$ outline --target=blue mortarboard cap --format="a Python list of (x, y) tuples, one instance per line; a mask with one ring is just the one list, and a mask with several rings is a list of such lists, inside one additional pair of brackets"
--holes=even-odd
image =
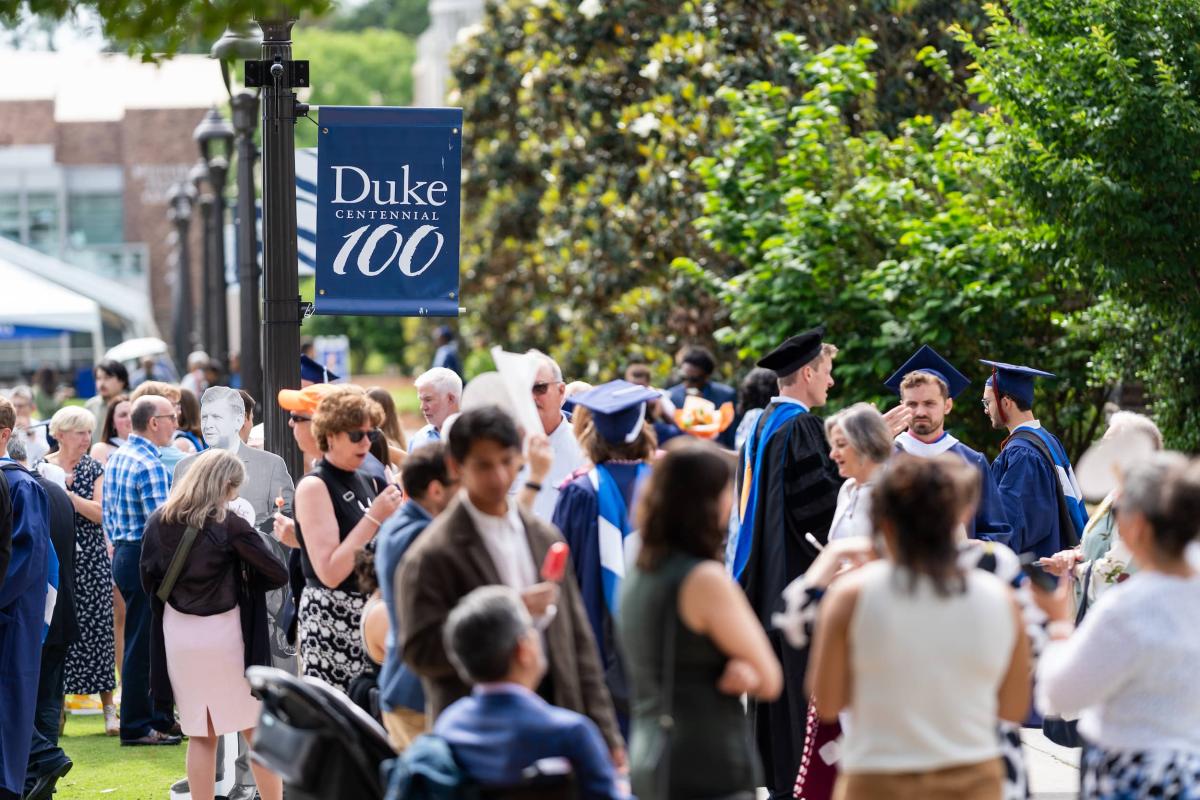
[(783, 378), (797, 371), (811, 362), (821, 354), (825, 329), (822, 325), (789, 338), (757, 362), (757, 366), (773, 370), (779, 378)]
[(993, 386), (997, 377), (999, 381), (999, 391), (1021, 401), (1028, 406), (1032, 406), (1034, 397), (1034, 380), (1039, 377), (1047, 377), (1052, 378), (1057, 377), (1052, 373), (1028, 367), (981, 359), (981, 362), (993, 368), (993, 374), (987, 379), (986, 386)]
[(621, 380), (614, 380), (575, 396), (575, 405), (588, 408), (592, 413), (598, 433), (611, 444), (631, 443), (636, 440), (643, 427), (647, 402), (658, 398), (660, 394), (656, 390)]
[(921, 372), (930, 374), (942, 381), (948, 388), (949, 395), (952, 399), (962, 392), (970, 383), (968, 379), (930, 346), (924, 345), (912, 356), (883, 384), (899, 395), (901, 383), (906, 376), (913, 372)]
[(314, 383), (330, 383), (339, 380), (339, 376), (331, 372), (316, 361), (306, 355), (300, 355), (300, 367), (301, 379), (307, 381)]

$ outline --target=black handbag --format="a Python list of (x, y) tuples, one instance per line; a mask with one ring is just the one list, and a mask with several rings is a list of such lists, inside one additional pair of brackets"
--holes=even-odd
[[(1079, 734), (1077, 728), (1077, 720), (1065, 720), (1060, 717), (1054, 717), (1048, 716), (1043, 719), (1042, 730), (1047, 739), (1061, 746), (1075, 748), (1084, 746), (1085, 742)], [(1094, 563), (1089, 563), (1085, 573), (1082, 591), (1082, 596), (1075, 620), (1076, 627), (1081, 623), (1088, 609), (1089, 601), (1088, 596)]]

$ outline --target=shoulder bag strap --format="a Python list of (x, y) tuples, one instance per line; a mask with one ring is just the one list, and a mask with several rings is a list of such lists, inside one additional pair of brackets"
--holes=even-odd
[(174, 553), (163, 580), (155, 595), (165, 604), (174, 587), (200, 530), (190, 525), (185, 531), (181, 540)]
[(1024, 440), (1035, 446), (1040, 453), (1050, 464), (1055, 477), (1056, 495), (1057, 500), (1060, 526), (1060, 546), (1065, 549), (1070, 549), (1079, 544), (1074, 521), (1068, 508), (1062, 486), (1057, 477), (1057, 463), (1046, 442), (1034, 432), (1021, 429), (1012, 434), (1012, 438)]

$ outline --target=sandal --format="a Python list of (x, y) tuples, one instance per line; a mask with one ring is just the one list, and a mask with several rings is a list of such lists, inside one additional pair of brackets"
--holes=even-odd
[(105, 734), (108, 736), (117, 736), (120, 732), (120, 725), (115, 705), (110, 704), (103, 706), (103, 710), (105, 722)]

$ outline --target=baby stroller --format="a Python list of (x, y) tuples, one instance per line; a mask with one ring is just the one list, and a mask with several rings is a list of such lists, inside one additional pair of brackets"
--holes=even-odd
[[(387, 792), (388, 766), (397, 756), (381, 726), (343, 694), (322, 681), (311, 677), (301, 678), (272, 667), (250, 667), (246, 673), (253, 692), (263, 703), (251, 758), (282, 776), (287, 800), (332, 800), (344, 798), (359, 800), (384, 800)], [(501, 787), (471, 787), (468, 796), (482, 800), (572, 800), (576, 795), (573, 776), (560, 759), (551, 759), (528, 768), (520, 785)]]
[(251, 758), (282, 776), (288, 800), (330, 800), (334, 798), (360, 798), (364, 800), (383, 800), (384, 788), (379, 765), (396, 756), (382, 728), (344, 695), (322, 681), (311, 678), (299, 678), (285, 671), (269, 667), (252, 667), (246, 672), (252, 691), (263, 703)]

